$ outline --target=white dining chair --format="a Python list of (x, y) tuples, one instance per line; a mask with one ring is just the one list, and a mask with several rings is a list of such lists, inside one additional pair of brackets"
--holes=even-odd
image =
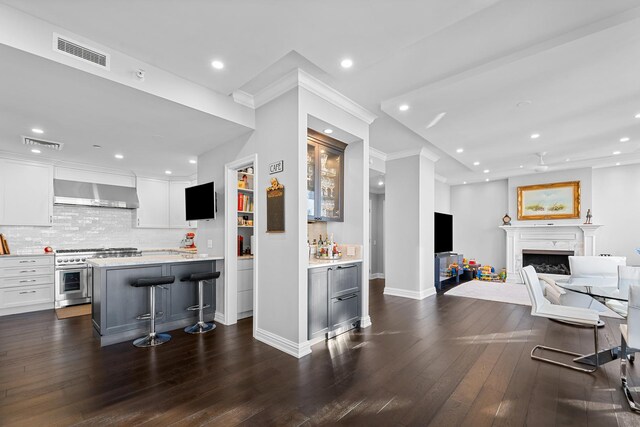
[(569, 260), (571, 276), (573, 278), (617, 278), (618, 274), (618, 266), (622, 265), (626, 265), (626, 257), (608, 256), (568, 256)]
[[(640, 267), (621, 265), (618, 268), (618, 292), (622, 295), (628, 295), (629, 288), (633, 285), (640, 285)], [(621, 316), (627, 318), (628, 303), (616, 300), (607, 300), (605, 305)]]
[(573, 307), (552, 304), (544, 297), (542, 288), (535, 270), (532, 266), (528, 266), (522, 269), (522, 275), (530, 297), (532, 306), (531, 315), (593, 328), (595, 363), (594, 368), (584, 368), (567, 364), (556, 360), (541, 357), (534, 353), (538, 350), (543, 350), (580, 357), (587, 356), (582, 354), (542, 345), (536, 345), (531, 352), (531, 358), (537, 360), (549, 363), (582, 372), (591, 373), (596, 371), (599, 363), (598, 356), (598, 326), (599, 316), (597, 311), (585, 308)]
[(630, 387), (627, 376), (627, 364), (630, 353), (640, 352), (640, 285), (632, 284), (629, 288), (629, 299), (627, 320), (627, 324), (620, 325), (621, 335), (621, 345), (620, 358), (621, 356), (620, 372), (623, 391), (632, 410), (640, 412), (640, 402), (638, 395), (640, 391), (640, 387)]

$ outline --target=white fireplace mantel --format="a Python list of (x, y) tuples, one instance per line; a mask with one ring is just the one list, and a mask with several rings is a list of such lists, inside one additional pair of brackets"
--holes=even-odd
[(596, 256), (596, 232), (603, 225), (591, 224), (514, 224), (509, 226), (500, 226), (506, 233), (506, 266), (508, 277), (513, 278), (519, 277), (518, 273), (522, 266), (522, 249), (553, 250), (560, 250), (573, 251), (576, 256)]

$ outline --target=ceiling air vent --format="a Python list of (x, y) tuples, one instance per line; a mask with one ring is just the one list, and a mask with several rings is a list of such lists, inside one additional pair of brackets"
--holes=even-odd
[(109, 55), (98, 51), (95, 49), (54, 33), (53, 38), (54, 50), (59, 52), (91, 63), (104, 68), (109, 69)]
[(64, 144), (62, 143), (31, 138), (26, 136), (22, 136), (22, 140), (23, 144), (33, 146), (59, 151), (62, 150)]

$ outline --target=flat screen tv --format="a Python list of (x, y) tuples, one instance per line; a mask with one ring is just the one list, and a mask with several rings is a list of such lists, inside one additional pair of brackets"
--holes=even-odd
[(217, 209), (215, 187), (214, 182), (211, 182), (190, 187), (185, 188), (186, 221), (196, 220), (215, 219)]
[(453, 215), (435, 212), (434, 225), (434, 253), (453, 252)]

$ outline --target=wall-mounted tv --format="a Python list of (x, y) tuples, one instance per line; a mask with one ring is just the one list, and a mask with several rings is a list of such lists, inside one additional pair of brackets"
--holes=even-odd
[(217, 210), (217, 203), (214, 182), (210, 182), (191, 187), (185, 188), (186, 221), (196, 220), (215, 219)]
[(436, 212), (434, 214), (434, 253), (453, 252), (453, 215)]

